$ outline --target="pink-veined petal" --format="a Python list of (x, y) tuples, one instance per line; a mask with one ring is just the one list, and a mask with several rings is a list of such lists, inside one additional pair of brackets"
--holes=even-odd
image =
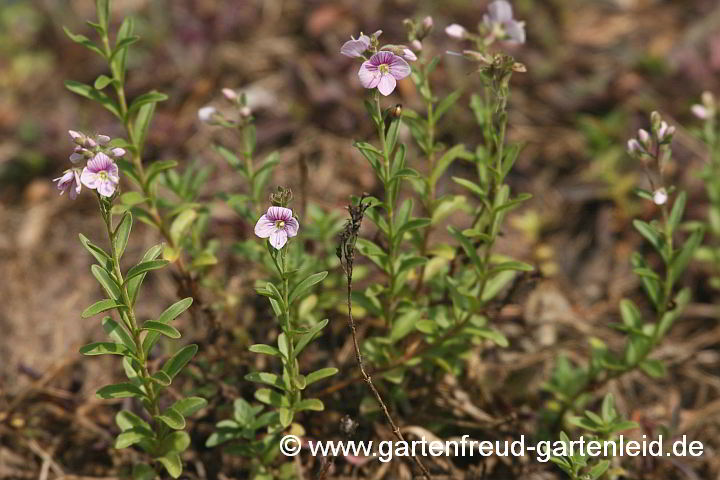
[(109, 179), (105, 179), (98, 182), (98, 186), (97, 190), (100, 195), (107, 197), (111, 197), (114, 193), (116, 189), (116, 184)]
[(370, 40), (368, 36), (362, 35), (358, 40), (352, 39), (344, 43), (341, 48), (340, 53), (346, 56), (353, 58), (361, 57), (365, 51), (369, 48), (370, 44)]
[(409, 64), (401, 57), (395, 55), (391, 62), (389, 66), (390, 74), (397, 80), (402, 79), (408, 76), (411, 72), (411, 68)]
[(504, 24), (505, 31), (508, 38), (508, 42), (515, 43), (525, 43), (526, 35), (524, 26), (524, 22), (520, 22), (512, 20)]
[(381, 75), (376, 66), (372, 65), (369, 61), (365, 61), (361, 66), (358, 72), (358, 76), (360, 81), (364, 88), (375, 88), (379, 82)]
[(284, 230), (277, 230), (271, 234), (269, 238), (270, 244), (276, 249), (280, 250), (286, 244), (288, 239), (288, 233)]
[(94, 173), (108, 169), (113, 163), (109, 156), (108, 157), (105, 153), (99, 152), (87, 163), (87, 167)]
[(385, 96), (390, 95), (394, 90), (396, 86), (397, 82), (393, 75), (387, 74), (382, 76), (377, 86), (378, 90)]
[(285, 226), (285, 230), (289, 238), (290, 237), (294, 237), (297, 235), (299, 228), (299, 223), (297, 219), (293, 217), (287, 221), (286, 222)]
[(273, 206), (268, 209), (267, 214), (268, 218), (275, 221), (279, 220), (286, 221), (290, 220), (292, 217), (292, 210), (288, 208), (277, 206)]
[(275, 222), (273, 220), (269, 219), (267, 215), (262, 215), (256, 224), (254, 231), (255, 235), (261, 238), (268, 238), (271, 234), (277, 230), (275, 226)]
[(115, 183), (119, 183), (119, 170), (117, 164), (113, 163), (111, 163), (107, 170), (109, 178)]

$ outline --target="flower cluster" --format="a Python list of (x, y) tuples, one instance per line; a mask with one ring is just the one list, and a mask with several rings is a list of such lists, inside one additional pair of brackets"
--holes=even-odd
[(71, 199), (75, 199), (81, 191), (83, 185), (90, 189), (95, 190), (103, 197), (113, 197), (119, 183), (119, 169), (114, 160), (123, 157), (127, 152), (122, 148), (109, 146), (111, 139), (105, 135), (89, 136), (81, 132), (70, 130), (69, 134), (76, 146), (69, 159), (74, 165), (84, 160), (86, 164), (83, 168), (73, 167), (65, 171), (63, 175), (53, 180), (57, 185), (61, 195), (68, 191)]
[(228, 118), (214, 106), (208, 105), (201, 107), (198, 111), (198, 119), (203, 123), (211, 125), (220, 125), (228, 127), (234, 127), (244, 125), (248, 123), (252, 116), (252, 111), (247, 102), (247, 98), (245, 94), (239, 94), (235, 90), (228, 88), (223, 88), (222, 93), (223, 97), (237, 108), (237, 119)]
[(525, 43), (526, 38), (525, 27), (525, 22), (514, 20), (512, 7), (510, 3), (504, 0), (496, 0), (489, 5), (488, 9), (488, 13), (483, 16), (483, 21), (479, 26), (477, 34), (471, 33), (464, 27), (458, 24), (452, 24), (445, 28), (446, 34), (452, 38), (457, 39), (470, 39), (482, 44), (488, 46), (496, 41), (505, 41), (509, 43), (520, 44)]
[[(411, 49), (404, 45), (387, 45), (379, 47), (378, 39), (382, 32), (379, 30), (370, 37), (361, 33), (357, 40), (353, 37), (341, 47), (340, 53), (351, 58), (361, 58), (365, 60), (358, 71), (358, 76), (363, 87), (370, 89), (377, 88), (380, 93), (386, 96), (391, 94), (395, 89), (398, 81), (410, 75), (411, 68), (407, 61), (417, 61), (417, 56)], [(368, 51), (372, 55), (367, 58)]]
[(668, 189), (662, 185), (657, 188), (647, 167), (654, 167), (662, 180), (665, 165), (669, 160), (671, 153), (670, 145), (676, 128), (663, 121), (658, 112), (652, 112), (651, 117), (651, 133), (644, 129), (639, 129), (636, 137), (627, 141), (627, 149), (630, 156), (642, 162), (652, 189), (646, 196), (657, 205), (664, 205), (668, 199)]

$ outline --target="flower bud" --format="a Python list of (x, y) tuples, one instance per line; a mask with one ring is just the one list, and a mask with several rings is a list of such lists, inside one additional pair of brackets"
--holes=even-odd
[(663, 205), (667, 202), (668, 198), (668, 194), (665, 188), (661, 188), (653, 192), (653, 201), (657, 206)]
[(126, 152), (123, 148), (117, 147), (115, 148), (113, 148), (110, 153), (114, 157), (122, 157), (124, 156)]
[(233, 102), (237, 100), (238, 99), (238, 95), (234, 90), (227, 88), (222, 88), (222, 93), (227, 100)]
[(401, 55), (405, 60), (412, 61), (416, 61), (417, 57), (413, 51), (405, 47), (402, 51), (402, 55)]
[(241, 107), (239, 112), (241, 117), (244, 118), (248, 118), (252, 115), (252, 111), (250, 107), (246, 105), (245, 105)]
[(111, 141), (110, 137), (106, 135), (98, 135), (96, 136), (97, 142), (101, 145), (105, 145)]
[(709, 110), (703, 105), (696, 104), (691, 107), (691, 110), (693, 114), (693, 115), (702, 120), (706, 120), (710, 118)]
[(71, 130), (68, 131), (68, 132), (73, 142), (79, 145), (84, 145), (86, 139), (85, 135), (79, 132)]
[(411, 42), (411, 45), (414, 50), (419, 52), (422, 51), (422, 42), (416, 39)]
[(211, 106), (206, 106), (198, 109), (198, 117), (201, 122), (209, 124), (213, 124), (213, 118), (217, 113), (216, 108)]
[(650, 140), (650, 135), (646, 130), (642, 129), (641, 128), (638, 132), (638, 138), (639, 140), (645, 148), (649, 148), (648, 147)]
[(662, 120), (661, 116), (660, 115), (657, 111), (653, 111), (650, 117), (652, 130), (657, 131), (660, 127)]
[(466, 37), (467, 31), (464, 27), (458, 24), (452, 24), (445, 28), (445, 32), (449, 37), (457, 39), (462, 39)]
[(426, 16), (423, 20), (422, 24), (427, 33), (433, 26), (433, 18), (430, 16)]
[(638, 140), (633, 138), (633, 139), (628, 140), (627, 147), (627, 151), (632, 155), (643, 151), (643, 149)]
[(715, 100), (714, 96), (711, 92), (707, 91), (705, 91), (704, 93), (703, 91), (701, 98), (703, 105), (705, 105), (708, 109), (713, 110), (715, 107)]

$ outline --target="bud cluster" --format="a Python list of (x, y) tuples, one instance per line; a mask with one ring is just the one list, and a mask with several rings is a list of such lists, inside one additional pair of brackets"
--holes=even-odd
[(422, 42), (430, 33), (433, 27), (434, 22), (432, 16), (427, 16), (420, 22), (410, 19), (405, 19), (403, 22), (407, 30), (408, 35), (408, 39), (413, 50), (420, 52), (422, 49)]
[(656, 205), (664, 205), (668, 199), (668, 191), (663, 185), (656, 189), (653, 185), (653, 181), (648, 169), (653, 167), (663, 179), (664, 168), (671, 156), (671, 144), (676, 128), (663, 120), (658, 112), (654, 111), (651, 115), (651, 127), (650, 132), (644, 129), (639, 129), (636, 138), (628, 139), (627, 150), (631, 157), (642, 162), (653, 190), (650, 197)]
[(252, 109), (248, 106), (247, 97), (245, 93), (238, 94), (235, 90), (228, 88), (223, 88), (221, 92), (224, 98), (236, 108), (237, 115), (235, 119), (227, 117), (214, 106), (208, 105), (203, 107), (198, 110), (198, 117), (201, 122), (210, 125), (219, 125), (229, 127), (234, 127), (246, 125), (252, 120)]

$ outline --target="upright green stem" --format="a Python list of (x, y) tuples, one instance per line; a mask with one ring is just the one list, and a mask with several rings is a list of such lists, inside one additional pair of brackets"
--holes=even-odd
[(388, 233), (389, 247), (388, 245), (389, 292), (384, 307), (384, 313), (387, 325), (392, 325), (394, 318), (395, 300), (394, 295), (396, 281), (395, 264), (396, 256), (395, 245), (394, 208), (392, 190), (390, 156), (392, 152), (388, 151), (385, 129), (379, 93), (375, 92), (376, 115), (379, 120), (377, 125), (383, 157), (384, 177), (385, 204), (388, 222)]
[(141, 379), (147, 391), (151, 406), (150, 410), (152, 415), (159, 415), (160, 411), (158, 406), (156, 394), (152, 380), (148, 370), (147, 359), (140, 336), (140, 329), (138, 325), (132, 301), (128, 292), (126, 283), (123, 279), (119, 256), (115, 244), (116, 233), (112, 229), (112, 215), (109, 210), (98, 197), (102, 214), (108, 235), (112, 264), (113, 273), (119, 285), (123, 303), (127, 306), (127, 325), (132, 336), (135, 347), (137, 357), (141, 370)]

